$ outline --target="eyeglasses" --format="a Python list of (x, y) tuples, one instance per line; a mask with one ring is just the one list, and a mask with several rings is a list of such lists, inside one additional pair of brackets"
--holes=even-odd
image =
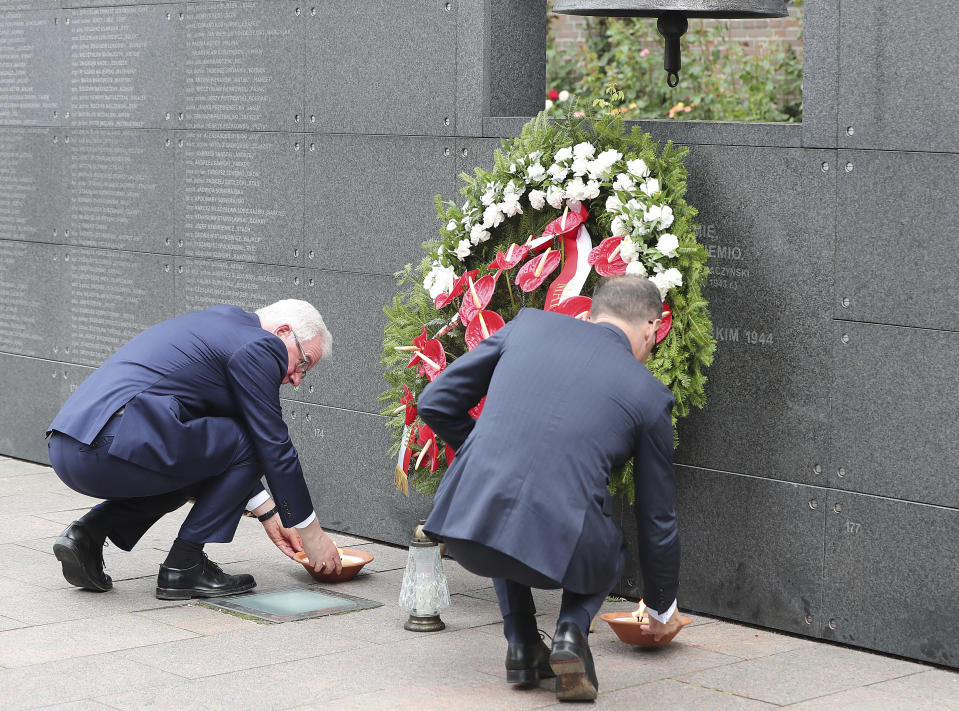
[(311, 363), (306, 357), (301, 345), (294, 331), (291, 331), (295, 344), (296, 345), (300, 355), (300, 359), (297, 364), (294, 371), (302, 377), (309, 370)]

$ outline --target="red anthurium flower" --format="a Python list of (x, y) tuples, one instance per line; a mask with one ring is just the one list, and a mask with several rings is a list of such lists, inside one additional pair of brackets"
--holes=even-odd
[(433, 431), (428, 426), (424, 425), (420, 429), (417, 439), (417, 443), (423, 448), (417, 458), (416, 463), (414, 468), (418, 469), (422, 463), (424, 458), (429, 458), (430, 468), (430, 473), (435, 472), (438, 467), (439, 450), (436, 437)]
[(478, 419), (480, 416), (484, 407), (486, 397), (484, 396), (477, 405), (470, 409), (468, 412), (473, 419)]
[[(544, 237), (550, 235), (554, 237), (559, 237), (575, 231), (590, 217), (585, 205), (581, 203), (579, 209), (575, 211), (570, 210), (548, 224), (543, 233)], [(538, 246), (537, 250), (542, 249), (546, 244)]]
[(494, 333), (505, 325), (503, 318), (497, 312), (489, 310), (478, 311), (470, 322), (466, 329), (465, 338), (468, 350), (472, 350), (483, 340)]
[(415, 420), (417, 415), (417, 410), (413, 396), (406, 385), (404, 383), (404, 397), (399, 401), (406, 406), (405, 417), (405, 425), (408, 426), (412, 424)]
[(562, 254), (558, 251), (548, 250), (542, 254), (528, 260), (518, 272), (515, 282), (524, 292), (530, 292), (538, 288), (555, 269), (560, 265)]
[(557, 90), (553, 89), (548, 92), (548, 98), (553, 101), (554, 101), (558, 100), (559, 96), (559, 92)]
[(601, 243), (591, 250), (588, 256), (588, 263), (593, 266), (598, 274), (606, 277), (623, 275), (626, 271), (626, 263), (619, 254), (619, 248), (623, 237), (612, 237), (604, 239)]
[(452, 463), (455, 457), (455, 451), (447, 444), (445, 444), (445, 456), (448, 467)]
[(445, 352), (440, 342), (434, 339), (428, 339), (425, 325), (420, 336), (413, 339), (414, 344), (419, 350), (415, 352), (408, 363), (407, 368), (418, 365), (418, 374), (428, 378), (431, 382), (446, 366), (446, 359)]
[(462, 294), (469, 278), (475, 280), (479, 270), (471, 270), (458, 277), (454, 283), (450, 292), (437, 295), (434, 300), (434, 305), (437, 310), (444, 308), (456, 298)]
[(549, 310), (583, 320), (587, 320), (591, 309), (592, 299), (589, 297), (579, 295), (566, 299), (555, 307)]
[(665, 302), (663, 302), (663, 311), (662, 322), (657, 332), (656, 339), (657, 344), (664, 340), (671, 329), (673, 317), (671, 307)]
[(508, 270), (516, 266), (529, 253), (529, 247), (526, 245), (521, 245), (511, 244), (506, 252), (498, 252), (495, 261), (489, 265), (489, 269)]
[(462, 325), (467, 326), (476, 314), (491, 302), (498, 275), (487, 275), (472, 283), (472, 289), (469, 280), (465, 286), (460, 311)]

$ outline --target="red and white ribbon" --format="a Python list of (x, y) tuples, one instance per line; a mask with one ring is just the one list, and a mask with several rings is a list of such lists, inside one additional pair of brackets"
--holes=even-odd
[(566, 235), (562, 238), (565, 252), (565, 265), (560, 274), (548, 287), (545, 305), (545, 310), (551, 310), (567, 299), (580, 294), (588, 276), (591, 268), (587, 260), (592, 244), (590, 236), (585, 225), (581, 225), (575, 234)]

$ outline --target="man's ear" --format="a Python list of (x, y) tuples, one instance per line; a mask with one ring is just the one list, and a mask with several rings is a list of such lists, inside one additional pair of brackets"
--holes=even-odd
[(290, 326), (286, 324), (282, 324), (276, 328), (273, 332), (278, 336), (284, 336), (292, 330)]

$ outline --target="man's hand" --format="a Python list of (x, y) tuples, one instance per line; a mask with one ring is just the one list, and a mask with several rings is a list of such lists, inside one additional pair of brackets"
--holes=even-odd
[(329, 574), (339, 574), (342, 569), (342, 561), (336, 546), (327, 534), (323, 531), (318, 522), (314, 519), (310, 524), (299, 530), (302, 540), (303, 547), (315, 572), (323, 572)]
[(295, 560), (295, 554), (304, 550), (300, 535), (295, 528), (283, 528), (279, 515), (275, 515), (263, 522), (264, 528), (268, 536), (277, 548), (287, 556)]
[(654, 640), (658, 642), (665, 636), (675, 634), (682, 626), (678, 608), (673, 613), (666, 623), (661, 623), (650, 615), (648, 623), (641, 625), (641, 630), (648, 634), (653, 634)]

